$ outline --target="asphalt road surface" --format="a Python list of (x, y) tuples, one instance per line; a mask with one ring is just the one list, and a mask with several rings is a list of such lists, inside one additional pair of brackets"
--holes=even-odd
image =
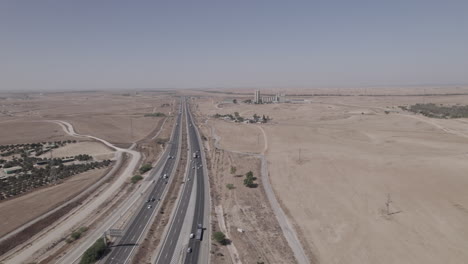
[(166, 175), (169, 177), (175, 168), (176, 160), (178, 156), (179, 145), (181, 141), (180, 139), (181, 121), (181, 111), (179, 111), (174, 132), (172, 139), (168, 156), (163, 158), (167, 158), (161, 173), (161, 177), (155, 178), (154, 177), (158, 170), (154, 170), (150, 178), (154, 178), (155, 181), (145, 181), (145, 183), (155, 185), (147, 197), (140, 206), (141, 206), (136, 216), (132, 220), (125, 230), (123, 235), (111, 249), (111, 251), (106, 259), (105, 263), (122, 264), (129, 262), (133, 251), (138, 245), (138, 243), (147, 226), (152, 218), (152, 216), (155, 212), (157, 203), (159, 203), (165, 189), (168, 185), (168, 180), (162, 176)]
[[(195, 129), (195, 125), (190, 114), (188, 107), (185, 107), (187, 115), (188, 127), (188, 137), (190, 144), (191, 155), (190, 158), (191, 159), (186, 184), (181, 199), (181, 201), (173, 218), (172, 223), (161, 248), (161, 250), (156, 261), (157, 264), (166, 264), (171, 262), (177, 243), (184, 243), (179, 241), (178, 241), (188, 207), (195, 175), (197, 178), (195, 212), (193, 223), (191, 225), (191, 233), (196, 234), (198, 224), (200, 224), (205, 228), (203, 220), (204, 220), (205, 191), (204, 186), (204, 169), (200, 155), (200, 143)], [(189, 244), (187, 249), (191, 247), (191, 252), (186, 252), (185, 263), (197, 263), (199, 255), (201, 241), (196, 239), (195, 237), (191, 239), (188, 236)], [(192, 157), (194, 153), (198, 156), (196, 158)]]

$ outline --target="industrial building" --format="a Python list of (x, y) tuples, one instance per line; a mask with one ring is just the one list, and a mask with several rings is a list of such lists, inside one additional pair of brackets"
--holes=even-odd
[(255, 90), (254, 97), (254, 103), (258, 104), (262, 103), (260, 96), (260, 92), (259, 90)]
[(284, 103), (289, 102), (286, 97), (285, 94), (282, 94), (278, 93), (273, 96), (265, 96), (261, 97), (260, 92), (259, 90), (255, 90), (254, 95), (254, 101), (252, 101), (256, 104), (267, 103)]

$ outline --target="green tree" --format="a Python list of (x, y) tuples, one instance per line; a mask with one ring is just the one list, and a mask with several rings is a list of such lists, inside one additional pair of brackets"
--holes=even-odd
[(107, 248), (107, 246), (105, 243), (103, 238), (99, 238), (91, 247), (86, 250), (81, 259), (80, 264), (90, 264), (94, 263), (103, 257), (106, 252)]
[(250, 171), (246, 173), (246, 176), (244, 180), (244, 185), (248, 187), (254, 187), (254, 183), (255, 177), (254, 179), (253, 173), (254, 172)]
[(252, 187), (254, 184), (254, 182), (253, 177), (246, 177), (244, 180), (244, 185), (248, 187)]

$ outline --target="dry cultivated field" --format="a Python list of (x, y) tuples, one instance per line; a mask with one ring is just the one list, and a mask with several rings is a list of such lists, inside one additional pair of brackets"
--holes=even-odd
[[(260, 152), (260, 148), (255, 148), (256, 144), (266, 146), (266, 155), (270, 177), (274, 190), (284, 209), (294, 224), (308, 254), (318, 263), (468, 263), (468, 257), (468, 163), (468, 119), (431, 119), (423, 116), (401, 111), (397, 106), (417, 103), (468, 104), (468, 95), (438, 96), (319, 96), (305, 98), (311, 102), (292, 104), (249, 105), (217, 104), (227, 97), (205, 93), (199, 93), (204, 97), (196, 101), (200, 112), (207, 116), (237, 112), (243, 117), (255, 114), (268, 114), (273, 119), (267, 124), (236, 124), (220, 120), (211, 120), (205, 124), (209, 129), (214, 127), (221, 140), (220, 145), (235, 151)], [(395, 90), (382, 90), (385, 94), (418, 93), (422, 91), (417, 89)], [(260, 131), (259, 126), (265, 131), (265, 139), (258, 139)], [(246, 140), (249, 144), (238, 144)]]
[[(144, 115), (159, 112), (168, 115), (171, 111), (174, 99), (170, 94), (157, 92), (125, 93), (84, 92), (82, 93), (14, 94), (2, 94), (0, 101), (0, 145), (4, 145), (69, 140), (79, 140), (74, 144), (69, 144), (46, 153), (40, 156), (44, 158), (60, 158), (82, 154), (91, 155), (97, 161), (114, 158), (114, 151), (100, 143), (87, 139), (68, 136), (59, 125), (44, 120), (62, 120), (72, 123), (77, 133), (87, 134), (102, 138), (123, 147), (142, 139), (159, 129), (165, 117), (149, 117)], [(41, 187), (31, 192), (0, 202), (0, 236), (12, 231), (17, 227), (54, 208), (75, 196), (98, 180), (108, 169), (95, 169), (68, 178), (58, 185)]]

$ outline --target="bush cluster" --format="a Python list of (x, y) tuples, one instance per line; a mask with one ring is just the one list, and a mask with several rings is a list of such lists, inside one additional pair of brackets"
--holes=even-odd
[(428, 117), (437, 118), (468, 118), (468, 105), (463, 106), (459, 105), (455, 105), (449, 106), (439, 105), (432, 103), (428, 103), (426, 104), (418, 104), (412, 105), (408, 107), (401, 106), (401, 109), (421, 114)]

